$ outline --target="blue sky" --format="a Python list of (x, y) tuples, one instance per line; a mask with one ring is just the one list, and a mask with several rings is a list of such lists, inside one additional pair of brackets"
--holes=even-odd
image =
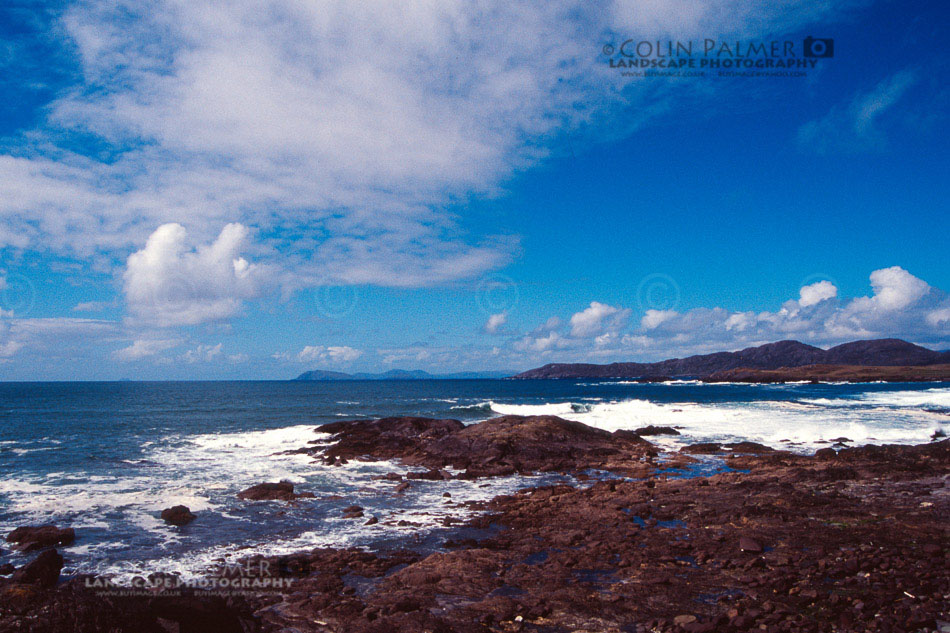
[[(759, 3), (751, 0), (621, 0), (515, 9), (504, 3), (408, 3), (398, 11), (383, 3), (312, 3), (284, 0), (217, 5), (154, 2), (13, 2), (0, 11), (0, 380), (282, 378), (315, 368), (349, 371), (419, 368), (435, 371), (530, 368), (547, 362), (645, 360), (742, 347), (789, 337), (826, 346), (859, 338), (898, 336), (935, 348), (950, 348), (948, 168), (948, 67), (940, 54), (945, 10), (940, 4), (860, 1)], [(799, 60), (805, 36), (834, 38), (834, 55), (795, 77), (630, 77), (610, 68), (603, 46), (643, 40), (792, 41)]]

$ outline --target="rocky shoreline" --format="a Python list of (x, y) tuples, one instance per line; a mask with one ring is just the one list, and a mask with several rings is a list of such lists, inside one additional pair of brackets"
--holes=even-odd
[[(245, 568), (220, 570), (214, 577), (232, 590), (217, 592), (186, 588), (170, 592), (159, 583), (126, 596), (93, 578), (73, 578), (54, 584), (63, 560), (51, 549), (42, 550), (40, 563), (0, 580), (0, 631), (191, 633), (228, 632), (459, 632), (832, 631), (950, 631), (950, 582), (948, 554), (950, 441), (915, 446), (824, 448), (813, 456), (798, 455), (750, 443), (690, 446), (677, 453), (663, 453), (634, 431), (610, 433), (551, 416), (504, 416), (467, 427), (456, 421), (406, 418), (345, 422), (317, 428), (319, 440), (299, 450), (329, 464), (362, 459), (398, 459), (410, 470), (392, 475), (394, 490), (411, 478), (428, 480), (411, 485), (439, 486), (447, 478), (471, 479), (537, 472), (570, 473), (577, 484), (539, 487), (472, 506), (480, 511), (436, 552), (323, 549), (275, 558), (249, 557)], [(307, 502), (301, 494), (270, 483), (247, 494), (275, 493), (290, 503)], [(702, 476), (696, 459), (715, 460), (725, 472)], [(40, 534), (52, 545), (66, 543), (62, 533), (45, 528)], [(243, 586), (229, 582), (242, 575)]]
[(926, 366), (868, 366), (846, 365), (811, 365), (799, 367), (785, 367), (773, 370), (740, 368), (715, 373), (703, 378), (704, 382), (725, 382), (774, 383), (808, 381), (824, 382), (950, 382), (950, 364), (938, 364)]

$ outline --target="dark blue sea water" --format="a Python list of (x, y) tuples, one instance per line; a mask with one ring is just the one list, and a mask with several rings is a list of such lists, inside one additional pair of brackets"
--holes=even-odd
[[(307, 456), (280, 454), (318, 438), (314, 427), (336, 420), (401, 415), (450, 417), (472, 422), (504, 413), (552, 413), (610, 430), (655, 424), (679, 427), (682, 436), (656, 440), (669, 450), (691, 442), (747, 439), (806, 453), (844, 436), (854, 444), (927, 442), (936, 429), (950, 427), (950, 388), (947, 384), (783, 385), (706, 385), (687, 381), (659, 384), (612, 382), (466, 380), (458, 381), (66, 383), (0, 383), (0, 533), (19, 525), (49, 523), (75, 527), (77, 544), (65, 549), (68, 571), (109, 573), (121, 578), (160, 570), (197, 575), (213, 563), (257, 552), (290, 552), (319, 546), (407, 544), (428, 545), (437, 542), (444, 519), (466, 515), (462, 501), (484, 499), (541, 481), (533, 478), (513, 477), (484, 482), (419, 483), (406, 496), (392, 496), (392, 483), (373, 480), (371, 476), (404, 469), (388, 462), (327, 467)], [(242, 502), (235, 493), (254, 483), (287, 479), (318, 497), (293, 506), (272, 502)], [(184, 529), (167, 526), (157, 517), (162, 508), (182, 502), (200, 516)], [(355, 502), (381, 520), (372, 528), (340, 517), (340, 509)], [(24, 556), (4, 550), (0, 562), (22, 563)]]

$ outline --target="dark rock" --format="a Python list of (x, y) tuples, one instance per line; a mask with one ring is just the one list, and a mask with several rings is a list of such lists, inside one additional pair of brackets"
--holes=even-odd
[(275, 483), (263, 483), (252, 486), (242, 491), (237, 495), (239, 499), (256, 501), (263, 500), (272, 500), (291, 501), (301, 496), (294, 493), (294, 485), (289, 482), (279, 482)]
[(680, 452), (690, 454), (714, 454), (723, 452), (722, 446), (717, 443), (696, 443), (684, 447), (680, 449)]
[(43, 587), (52, 587), (57, 583), (64, 561), (62, 556), (54, 549), (47, 549), (42, 552), (33, 560), (14, 572), (12, 578), (13, 583), (33, 584)]
[(452, 478), (447, 467), (464, 470), (467, 478), (547, 471), (573, 472), (588, 469), (625, 469), (629, 471), (642, 468), (641, 458), (654, 451), (653, 445), (630, 431), (621, 431), (614, 434), (553, 416), (503, 416), (468, 426), (456, 420), (439, 420), (423, 418), (386, 418), (378, 420), (341, 422), (319, 427), (318, 431), (332, 433), (337, 442), (326, 450), (326, 457), (361, 459), (400, 459), (405, 465), (427, 467), (425, 472), (412, 471), (406, 475), (411, 479), (447, 480)]
[(727, 444), (724, 446), (736, 453), (756, 454), (772, 452), (775, 450), (770, 447), (758, 443), (747, 441)]
[(377, 523), (379, 522), (377, 517), (373, 516), (372, 516), (363, 524), (367, 526), (378, 524)]
[(398, 493), (402, 493), (409, 489), (412, 485), (406, 481), (399, 484), (394, 488), (394, 492), (398, 494)]
[(66, 528), (60, 529), (53, 525), (44, 525), (42, 526), (25, 526), (16, 528), (7, 535), (6, 540), (15, 544), (14, 549), (22, 551), (32, 551), (55, 546), (67, 546), (75, 541), (75, 532), (73, 528)]
[(764, 551), (762, 545), (758, 541), (746, 536), (742, 536), (739, 540), (739, 548), (741, 551), (753, 553), (761, 553)]
[(192, 513), (188, 507), (183, 505), (178, 505), (166, 509), (161, 512), (161, 518), (167, 523), (178, 526), (186, 525), (195, 519), (196, 515)]
[(12, 574), (15, 570), (15, 566), (10, 563), (4, 563), (0, 568), (0, 575), (5, 576)]
[(837, 457), (837, 452), (832, 448), (822, 448), (815, 452), (815, 457), (820, 460), (829, 460), (833, 459)]
[(658, 426), (650, 425), (648, 426), (639, 428), (634, 431), (637, 435), (644, 436), (670, 435), (677, 436), (681, 434), (674, 428), (667, 426)]

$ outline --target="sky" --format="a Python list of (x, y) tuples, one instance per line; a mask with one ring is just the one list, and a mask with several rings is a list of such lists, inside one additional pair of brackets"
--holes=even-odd
[[(888, 0), (707, 0), (604, 0), (538, 3), (417, 1), (404, 3), (280, 0), (217, 3), (203, 0), (10, 1), (0, 9), (0, 380), (285, 379), (307, 370), (519, 371), (551, 362), (647, 361), (792, 339), (823, 346), (864, 338), (900, 337), (935, 349), (950, 349), (948, 120), (950, 69), (942, 52), (946, 8), (936, 1), (909, 4)], [(691, 54), (665, 56), (669, 42), (693, 46)]]

